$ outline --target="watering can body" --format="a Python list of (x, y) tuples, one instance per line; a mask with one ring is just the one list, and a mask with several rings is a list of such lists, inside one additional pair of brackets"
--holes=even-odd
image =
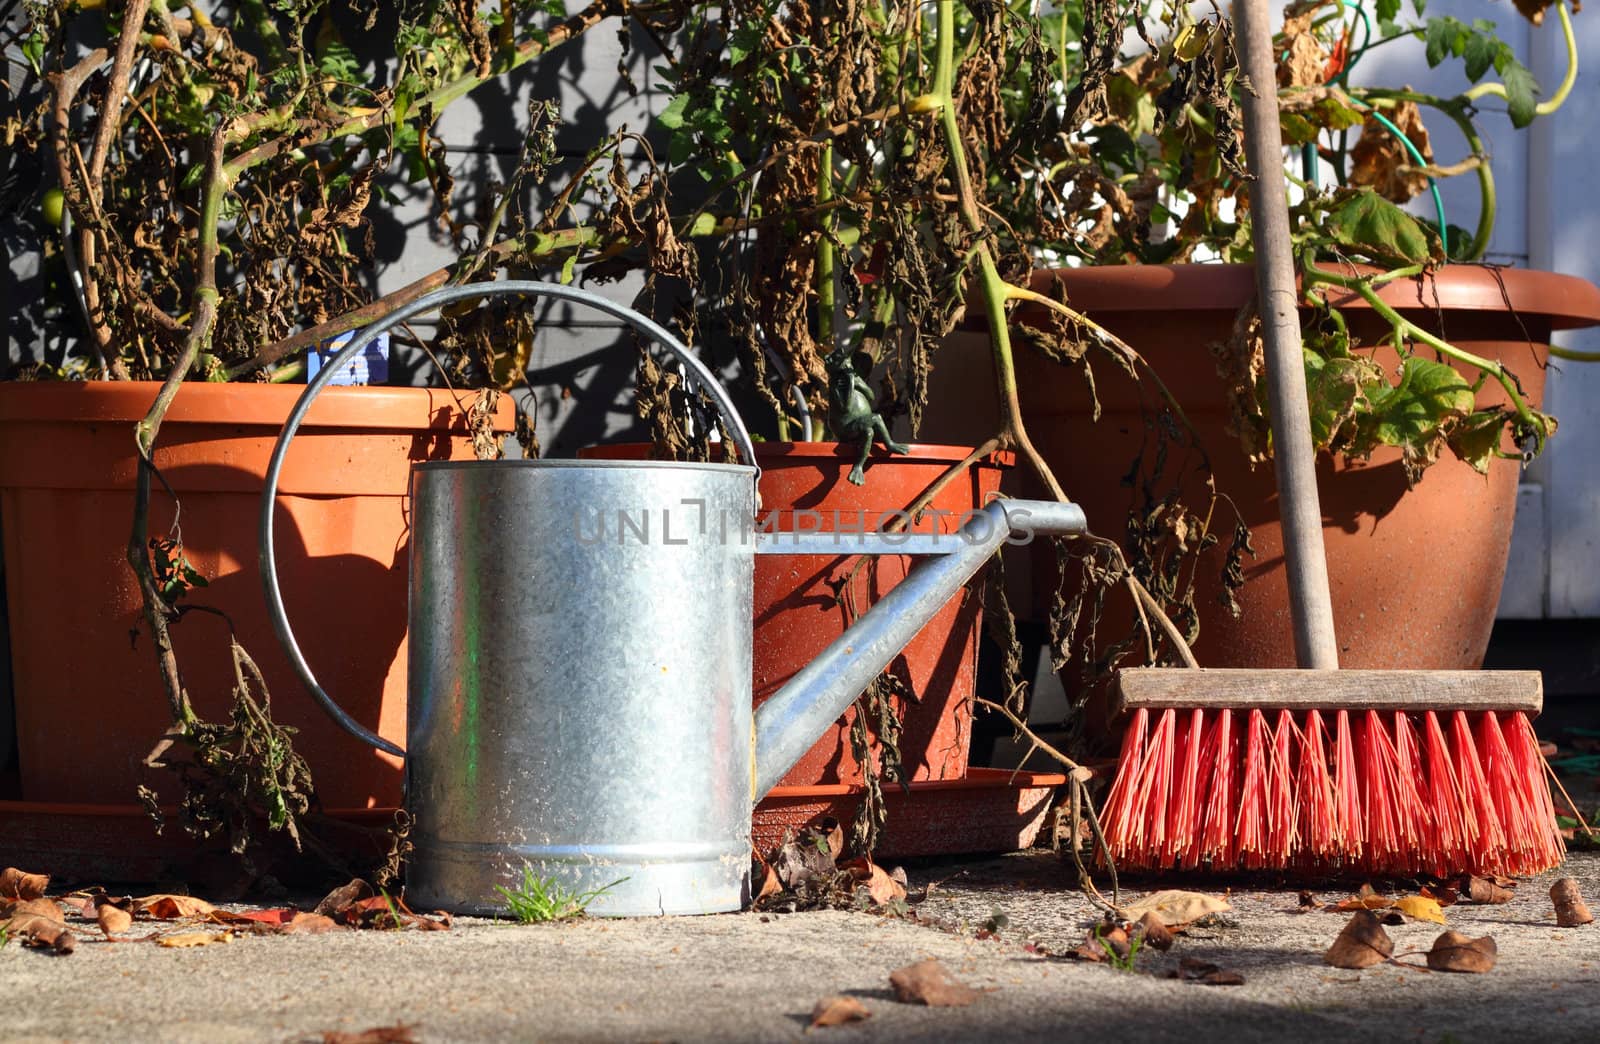
[[(964, 519), (955, 533), (756, 533), (758, 471), (751, 465), (708, 463), (516, 460), (424, 463), (413, 466), (407, 748), (403, 750), (349, 717), (318, 684), (292, 633), (277, 580), (273, 531), (277, 482), (290, 441), (327, 377), (378, 336), (414, 315), (462, 298), (505, 293), (570, 299), (614, 314), (671, 350), (716, 407), (744, 462), (755, 458), (750, 438), (726, 394), (688, 349), (639, 313), (576, 288), (505, 280), (448, 288), (420, 298), (361, 331), (312, 381), (288, 417), (266, 472), (261, 517), (261, 571), (270, 618), (293, 667), (322, 708), (353, 736), (406, 760), (406, 803), (414, 821), (405, 882), (413, 906), (474, 914), (501, 915), (525, 871), (590, 900), (589, 913), (620, 916), (736, 911), (749, 899), (751, 810), (952, 595), (1007, 541), (1084, 532), (1083, 513), (1073, 504), (997, 500)], [(816, 555), (913, 554), (924, 561), (753, 714), (751, 661), (754, 555), (767, 553)]]
[(480, 914), (503, 912), (502, 886), (514, 886), (525, 864), (576, 894), (601, 889), (590, 912), (627, 915), (697, 913), (737, 909), (747, 900), (753, 764), (750, 619), (753, 583), (754, 468), (736, 465), (633, 462), (500, 461), (420, 464), (413, 470), (407, 780), (415, 853), (407, 868), (407, 895), (414, 905)]

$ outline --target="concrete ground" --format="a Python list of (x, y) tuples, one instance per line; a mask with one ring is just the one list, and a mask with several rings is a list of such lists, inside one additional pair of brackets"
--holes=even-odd
[[(102, 941), (84, 924), (75, 954), (53, 957), (12, 943), (0, 949), (1, 1040), (319, 1041), (327, 1031), (354, 1032), (405, 1023), (417, 1041), (488, 1040), (785, 1040), (806, 1037), (810, 1010), (824, 995), (853, 994), (872, 1012), (866, 1022), (809, 1031), (820, 1040), (1034, 1040), (1065, 1035), (1145, 1041), (1267, 1040), (1574, 1041), (1600, 1038), (1600, 925), (1557, 929), (1546, 890), (1555, 875), (1522, 883), (1513, 902), (1499, 906), (1455, 905), (1444, 911), (1453, 929), (1498, 940), (1499, 964), (1485, 975), (1450, 975), (1384, 965), (1357, 972), (1331, 968), (1320, 958), (1349, 915), (1298, 911), (1296, 890), (1233, 892), (1233, 912), (1211, 927), (1191, 929), (1168, 954), (1141, 953), (1134, 973), (1040, 956), (1075, 947), (1096, 915), (1055, 855), (1036, 853), (910, 866), (912, 890), (942, 881), (916, 908), (918, 922), (845, 911), (529, 925), (460, 920), (449, 933), (350, 931), (314, 936), (252, 936), (189, 950)], [(967, 1008), (928, 1008), (896, 1003), (887, 985), (891, 970), (934, 956), (960, 981), (988, 990)], [(1242, 973), (1243, 986), (1207, 986), (1161, 978), (1186, 955)], [(1579, 854), (1566, 867), (1591, 901), (1600, 899), (1600, 854)], [(1388, 928), (1398, 951), (1427, 948), (1442, 927), (1420, 923)], [(979, 928), (998, 912), (1008, 921), (997, 938), (979, 938)], [(1171, 879), (1141, 882), (1146, 888), (1183, 886)], [(1321, 891), (1328, 902), (1347, 892)]]

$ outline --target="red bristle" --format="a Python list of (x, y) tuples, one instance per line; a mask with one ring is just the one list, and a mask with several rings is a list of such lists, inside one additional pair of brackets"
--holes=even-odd
[(1176, 710), (1168, 709), (1161, 712), (1151, 733), (1143, 764), (1130, 804), (1130, 814), (1134, 828), (1131, 839), (1130, 865), (1159, 868), (1166, 843), (1165, 835), (1167, 811), (1173, 774), (1174, 738)]
[(1484, 764), (1479, 755), (1465, 712), (1457, 710), (1452, 714), (1451, 727), (1454, 760), (1463, 794), (1464, 821), (1466, 825), (1468, 869), (1474, 872), (1498, 873), (1504, 868), (1505, 837), (1484, 772)]
[(1299, 805), (1297, 818), (1299, 841), (1298, 850), (1313, 862), (1321, 862), (1336, 857), (1342, 838), (1338, 825), (1338, 817), (1327, 751), (1327, 728), (1319, 711), (1313, 710), (1308, 713), (1302, 736), (1297, 781)]
[(1237, 737), (1235, 733), (1232, 710), (1224, 708), (1218, 712), (1216, 726), (1211, 732), (1211, 777), (1206, 799), (1206, 816), (1199, 856), (1202, 863), (1218, 869), (1232, 865), (1235, 841), (1234, 830), (1237, 799), (1234, 768), (1237, 762)]
[(1194, 867), (1198, 860), (1197, 852), (1203, 817), (1203, 781), (1208, 778), (1204, 761), (1206, 720), (1202, 710), (1193, 708), (1177, 744), (1179, 753), (1179, 777), (1167, 830), (1168, 848), (1164, 856), (1165, 865)]
[(1273, 738), (1270, 763), (1268, 811), (1269, 831), (1266, 865), (1272, 868), (1283, 868), (1287, 866), (1296, 844), (1296, 815), (1291, 754), (1294, 725), (1292, 716), (1288, 710), (1280, 710)]
[(1129, 838), (1136, 825), (1131, 822), (1131, 803), (1143, 765), (1148, 713), (1143, 707), (1134, 712), (1125, 733), (1117, 773), (1101, 815), (1107, 845), (1114, 860), (1119, 864), (1123, 862), (1129, 845)]
[(1447, 871), (1440, 868), (1439, 845), (1428, 809), (1423, 797), (1425, 787), (1418, 735), (1410, 716), (1405, 711), (1396, 711), (1394, 716), (1395, 782), (1395, 803), (1400, 848), (1405, 853), (1408, 873), (1428, 869), (1443, 876)]
[(1339, 842), (1335, 854), (1346, 860), (1358, 862), (1365, 853), (1366, 833), (1364, 827), (1358, 776), (1356, 766), (1356, 751), (1351, 739), (1349, 713), (1340, 709), (1335, 716), (1333, 791)]
[(1515, 767), (1497, 715), (1491, 711), (1479, 715), (1477, 738), (1491, 797), (1505, 833), (1505, 869), (1500, 872), (1519, 874), (1533, 872), (1530, 868), (1537, 862), (1534, 851), (1537, 846), (1534, 813), (1527, 807), (1525, 795), (1517, 781)]
[(1423, 717), (1425, 745), (1426, 785), (1424, 795), (1432, 837), (1430, 852), (1439, 863), (1432, 871), (1442, 877), (1470, 868), (1463, 792), (1446, 743), (1442, 726), (1435, 711), (1427, 711)]
[(1530, 839), (1536, 863), (1528, 872), (1538, 872), (1558, 865), (1565, 859), (1565, 846), (1556, 821), (1556, 812), (1549, 785), (1546, 780), (1546, 764), (1531, 722), (1526, 714), (1517, 711), (1509, 716), (1506, 731), (1517, 783), (1524, 791), (1526, 805), (1533, 815), (1534, 834)]
[(1397, 811), (1395, 807), (1396, 771), (1396, 755), (1393, 743), (1377, 712), (1369, 709), (1365, 715), (1357, 754), (1361, 780), (1366, 844), (1365, 867), (1376, 872), (1404, 872), (1405, 854), (1400, 843)]
[(1239, 809), (1235, 833), (1238, 861), (1244, 868), (1259, 869), (1265, 866), (1269, 832), (1267, 819), (1270, 734), (1265, 717), (1259, 709), (1251, 709), (1247, 714), (1244, 767), (1239, 798)]

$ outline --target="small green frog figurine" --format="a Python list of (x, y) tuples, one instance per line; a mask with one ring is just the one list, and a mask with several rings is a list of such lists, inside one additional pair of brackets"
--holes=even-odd
[(907, 446), (892, 440), (885, 422), (873, 406), (874, 393), (866, 378), (871, 371), (872, 359), (866, 352), (848, 353), (843, 347), (828, 356), (830, 425), (836, 438), (843, 442), (860, 440), (859, 459), (847, 478), (855, 485), (864, 485), (864, 469), (875, 439), (882, 442), (891, 453), (904, 454), (908, 452)]

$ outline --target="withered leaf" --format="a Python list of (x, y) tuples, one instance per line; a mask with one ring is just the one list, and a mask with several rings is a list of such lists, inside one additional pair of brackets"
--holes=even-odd
[(210, 919), (219, 923), (277, 926), (285, 925), (300, 913), (292, 908), (273, 909), (235, 912), (223, 910), (215, 910), (210, 914)]
[(1185, 957), (1180, 960), (1178, 967), (1167, 972), (1167, 977), (1200, 984), (1225, 986), (1242, 985), (1246, 982), (1242, 975), (1236, 971), (1222, 969), (1216, 964), (1193, 958)]
[(1359, 910), (1376, 910), (1387, 909), (1395, 904), (1392, 900), (1377, 893), (1370, 884), (1363, 884), (1356, 895), (1332, 905), (1329, 909), (1338, 912), (1349, 912)]
[(1316, 898), (1315, 894), (1308, 890), (1301, 890), (1298, 895), (1298, 909), (1302, 912), (1323, 908), (1323, 904)]
[(1514, 891), (1497, 880), (1475, 876), (1471, 876), (1468, 881), (1466, 892), (1468, 897), (1473, 903), (1495, 905), (1510, 902), (1515, 896)]
[[(1350, 184), (1371, 187), (1380, 195), (1394, 202), (1403, 203), (1428, 189), (1428, 176), (1416, 170), (1417, 165), (1407, 149), (1390, 131), (1370, 115), (1362, 126), (1361, 134), (1351, 153)], [(1387, 117), (1405, 136), (1428, 163), (1433, 162), (1428, 132), (1422, 124), (1420, 110), (1413, 102), (1405, 101), (1387, 111)]]
[(831, 853), (836, 862), (844, 853), (845, 834), (842, 826), (836, 818), (830, 816), (823, 818), (819, 826), (818, 833), (826, 839)]
[(1493, 937), (1489, 936), (1473, 939), (1454, 931), (1446, 931), (1439, 936), (1426, 956), (1427, 966), (1432, 970), (1465, 973), (1485, 973), (1493, 968), (1497, 960), (1497, 946)]
[(829, 1027), (862, 1020), (870, 1017), (871, 1013), (857, 998), (840, 995), (833, 995), (819, 1000), (812, 1010), (810, 1026), (815, 1027)]
[(131, 927), (132, 921), (131, 914), (110, 904), (103, 904), (96, 910), (96, 920), (102, 932), (108, 937), (126, 932)]
[(314, 908), (313, 912), (324, 916), (337, 917), (356, 902), (372, 897), (374, 892), (370, 884), (359, 877), (332, 891)]
[(1134, 927), (1134, 937), (1140, 939), (1146, 944), (1162, 952), (1169, 950), (1175, 942), (1175, 937), (1158, 915), (1153, 912), (1146, 912)]
[(1178, 890), (1163, 890), (1152, 894), (1124, 907), (1122, 913), (1131, 920), (1136, 920), (1148, 912), (1155, 912), (1168, 927), (1175, 928), (1189, 923), (1207, 915), (1231, 910), (1230, 904), (1220, 897), (1197, 892)]
[(133, 911), (135, 915), (161, 920), (171, 920), (194, 916), (210, 915), (216, 909), (210, 902), (192, 896), (169, 894), (158, 894), (135, 899)]
[(44, 895), (50, 879), (48, 875), (28, 873), (14, 867), (6, 867), (0, 874), (0, 899), (18, 899), (22, 900), (37, 899)]
[(1421, 895), (1434, 900), (1441, 908), (1455, 905), (1460, 899), (1458, 890), (1448, 885), (1441, 884), (1431, 886), (1425, 885), (1418, 890)]
[(185, 932), (159, 938), (156, 943), (163, 948), (190, 948), (214, 944), (231, 942), (233, 938), (232, 932)]
[(782, 846), (773, 865), (780, 882), (786, 890), (794, 891), (817, 881), (825, 882), (831, 880), (835, 872), (835, 861), (826, 841), (820, 844), (809, 838), (798, 841), (788, 841)]
[(1438, 902), (1431, 898), (1420, 895), (1404, 897), (1394, 902), (1394, 908), (1413, 920), (1424, 920), (1445, 925), (1446, 921)]
[(75, 949), (76, 939), (59, 918), (59, 907), (54, 916), (30, 912), (16, 913), (3, 925), (9, 933), (16, 935), (28, 945), (38, 948), (47, 948), (63, 954), (71, 953)]
[(9, 916), (13, 918), (26, 915), (42, 917), (50, 920), (63, 921), (64, 917), (62, 909), (54, 900), (40, 898), (20, 901), (10, 905)]
[(1393, 942), (1384, 930), (1376, 914), (1369, 910), (1357, 910), (1324, 955), (1325, 962), (1335, 967), (1357, 970), (1383, 962), (1393, 953)]
[(314, 913), (301, 912), (295, 914), (289, 922), (281, 928), (282, 934), (319, 934), (342, 929), (338, 923), (328, 916)]
[(358, 1032), (326, 1031), (322, 1034), (322, 1044), (416, 1044), (417, 1039), (412, 1032), (413, 1026), (401, 1024), (391, 1026), (377, 1027)]
[(1562, 927), (1573, 927), (1591, 923), (1594, 919), (1582, 896), (1576, 879), (1568, 877), (1559, 880), (1551, 886), (1550, 895), (1555, 908), (1558, 925)]
[(935, 959), (930, 958), (899, 969), (890, 974), (890, 985), (898, 1001), (937, 1007), (968, 1006), (978, 998), (981, 992), (951, 979), (941, 964)]
[(758, 852), (752, 852), (752, 879), (760, 882), (754, 902), (759, 903), (771, 896), (778, 894), (782, 891), (782, 886), (773, 867)]
[(865, 884), (870, 898), (873, 903), (881, 906), (906, 897), (906, 891), (903, 885), (895, 880), (885, 871), (867, 858), (863, 857), (844, 864), (839, 868), (849, 871), (852, 879), (859, 884)]

